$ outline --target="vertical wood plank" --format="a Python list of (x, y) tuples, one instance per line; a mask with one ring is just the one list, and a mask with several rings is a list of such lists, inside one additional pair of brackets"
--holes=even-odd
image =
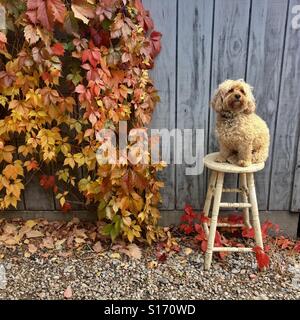
[[(177, 127), (180, 129), (204, 129), (205, 133), (205, 141), (207, 141), (210, 88), (211, 48), (213, 20), (213, 1), (209, 0), (189, 0), (187, 5), (186, 0), (179, 0), (178, 25), (178, 55), (177, 116)], [(185, 173), (186, 165), (181, 165), (177, 167), (177, 182), (176, 186), (177, 190), (176, 208), (180, 210), (186, 203), (190, 204), (196, 209), (202, 208), (206, 191), (205, 175), (204, 173), (199, 176), (187, 176)], [(193, 135), (193, 149), (201, 147), (195, 145), (195, 135)], [(205, 151), (208, 146), (205, 144)]]
[(292, 203), (291, 211), (296, 212), (300, 212), (300, 136), (299, 134), (298, 143), (298, 149), (297, 160), (295, 169), (294, 180), (293, 192)]
[[(34, 211), (39, 210), (43, 211), (44, 210), (54, 210), (55, 206), (53, 192), (50, 190), (45, 190), (40, 186), (39, 179), (39, 174), (31, 175), (33, 174), (27, 174), (26, 179), (26, 183), (28, 183), (25, 188), (24, 193), (26, 210), (30, 210)], [(45, 167), (41, 169), (48, 175), (51, 175), (51, 171), (52, 171), (50, 167)]]
[[(162, 41), (162, 50), (155, 62), (155, 66), (151, 74), (154, 80), (154, 83), (159, 92), (161, 100), (156, 109), (151, 126), (152, 128), (159, 129), (165, 128), (172, 129), (176, 127), (175, 118), (176, 120), (176, 56), (177, 30), (176, 26), (177, 22), (177, 1), (173, 0), (166, 0), (162, 1), (152, 0), (142, 0), (146, 10), (149, 10), (154, 21), (156, 30), (157, 30), (163, 34)], [(162, 209), (172, 210), (175, 209), (175, 165), (169, 165), (162, 173), (159, 178), (164, 181), (165, 185), (162, 191), (163, 202)]]
[[(214, 35), (212, 61), (211, 88), (211, 96), (220, 83), (227, 79), (236, 79), (245, 78), (248, 46), (248, 38), (250, 11), (250, 0), (216, 0), (215, 4), (214, 25)], [(210, 115), (210, 124), (209, 137), (208, 152), (217, 151), (219, 148), (215, 136), (215, 113), (211, 108)], [(232, 175), (227, 175), (224, 184), (230, 187), (237, 187), (237, 178)], [(236, 199), (236, 195), (228, 194), (224, 194), (224, 201), (233, 203)]]
[(292, 0), (290, 1), (285, 48), (280, 93), (279, 106), (276, 127), (271, 179), (271, 184), (269, 206), (269, 210), (290, 210), (294, 175), (295, 162), (297, 153), (297, 146), (299, 131), (300, 107), (300, 92), (299, 88), (300, 80), (300, 29), (292, 29), (292, 20), (294, 16), (292, 13), (292, 7), (300, 3), (298, 0)]
[(282, 60), (286, 21), (288, 5), (288, 1), (276, 0), (253, 0), (251, 21), (249, 49), (246, 80), (254, 87), (254, 93), (257, 104), (257, 112), (268, 124), (270, 131), (271, 140), (269, 157), (264, 170), (256, 174), (255, 178), (259, 209), (262, 210), (267, 210), (269, 192), (272, 150), (274, 133), (275, 129), (276, 115), (278, 104), (278, 96), (280, 81)]

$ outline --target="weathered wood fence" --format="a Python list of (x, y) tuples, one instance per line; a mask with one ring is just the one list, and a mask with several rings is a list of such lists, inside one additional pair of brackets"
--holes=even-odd
[[(203, 128), (205, 132), (205, 151), (210, 152), (216, 150), (217, 146), (214, 137), (214, 116), (209, 107), (209, 102), (214, 91), (219, 83), (228, 78), (243, 78), (253, 86), (258, 106), (257, 111), (268, 123), (272, 137), (270, 155), (265, 170), (256, 176), (257, 190), (260, 210), (269, 212), (281, 222), (280, 216), (289, 223), (297, 224), (298, 218), (296, 213), (290, 221), (291, 215), (287, 212), (300, 212), (300, 33), (300, 29), (294, 28), (292, 21), (296, 19), (293, 7), (300, 4), (298, 0), (144, 0), (145, 5), (151, 10), (157, 29), (163, 33), (163, 49), (153, 74), (162, 99), (153, 122), (154, 128)], [(169, 167), (164, 176), (166, 187), (164, 191), (164, 210), (181, 210), (186, 202), (198, 209), (202, 209), (207, 181), (206, 173), (199, 176), (185, 176), (185, 165)], [(237, 184), (234, 180), (227, 180), (227, 184)]]
[[(152, 128), (187, 129), (200, 128), (205, 130), (205, 152), (215, 151), (217, 147), (214, 137), (214, 115), (208, 105), (214, 91), (219, 83), (228, 78), (243, 78), (254, 86), (258, 112), (269, 124), (272, 139), (270, 154), (265, 170), (256, 176), (257, 190), (260, 210), (270, 212), (275, 216), (279, 214), (295, 226), (299, 216), (288, 212), (300, 212), (300, 33), (300, 29), (294, 28), (292, 22), (296, 15), (292, 11), (293, 7), (300, 4), (300, 0), (143, 0), (146, 8), (150, 10), (156, 25), (156, 29), (163, 33), (163, 49), (158, 59), (153, 75), (156, 85), (160, 92), (161, 102), (156, 111)], [(170, 165), (162, 176), (165, 182), (163, 211), (172, 211), (166, 215), (171, 221), (187, 202), (197, 209), (201, 209), (206, 191), (207, 177), (205, 172), (198, 176), (185, 176), (185, 165)], [(57, 207), (54, 197), (40, 189), (37, 181), (33, 181), (27, 188), (24, 195), (24, 200), (20, 210), (33, 211), (56, 211)], [(236, 180), (228, 180), (227, 184), (236, 184)]]

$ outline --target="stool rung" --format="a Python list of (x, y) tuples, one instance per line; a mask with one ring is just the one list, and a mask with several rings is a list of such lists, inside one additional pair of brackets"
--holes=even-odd
[(238, 247), (214, 247), (212, 251), (215, 252), (253, 252), (252, 248)]
[(230, 227), (234, 228), (241, 227), (245, 227), (245, 225), (243, 224), (237, 224), (223, 223), (219, 223), (218, 222), (217, 227)]
[(249, 203), (220, 203), (220, 207), (225, 208), (251, 208), (251, 204)]
[(225, 193), (239, 193), (244, 192), (240, 189), (236, 188), (223, 188), (223, 190), (221, 190)]

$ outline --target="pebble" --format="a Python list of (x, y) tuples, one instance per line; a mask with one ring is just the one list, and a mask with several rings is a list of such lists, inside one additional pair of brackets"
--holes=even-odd
[[(287, 269), (293, 270), (293, 266), (300, 261), (299, 256), (290, 257), (285, 251), (281, 251), (271, 258), (271, 265), (269, 269), (261, 273), (251, 267), (255, 264), (255, 257), (251, 255), (232, 254), (223, 261), (214, 259), (210, 271), (203, 271), (204, 258), (201, 253), (194, 251), (186, 257), (179, 254), (170, 255), (164, 263), (158, 262), (155, 268), (149, 268), (149, 261), (156, 261), (156, 252), (154, 248), (145, 248), (143, 254), (147, 259), (138, 260), (130, 259), (125, 255), (121, 254), (119, 259), (112, 259), (111, 255), (115, 252), (109, 250), (100, 256), (90, 252), (78, 252), (75, 256), (64, 258), (54, 254), (47, 259), (29, 259), (15, 252), (5, 256), (1, 263), (5, 266), (7, 281), (6, 289), (0, 289), (0, 299), (64, 299), (64, 292), (69, 285), (72, 289), (72, 299), (158, 299), (181, 299), (185, 300), (194, 299), (224, 299), (228, 300), (241, 299), (267, 300), (271, 299), (286, 300), (300, 300), (300, 290), (292, 286), (294, 274)], [(43, 261), (43, 266), (41, 269), (41, 261)]]

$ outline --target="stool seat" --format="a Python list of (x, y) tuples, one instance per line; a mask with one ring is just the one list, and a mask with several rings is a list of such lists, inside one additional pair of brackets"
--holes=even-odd
[(257, 172), (265, 168), (265, 163), (261, 163), (253, 164), (247, 167), (243, 167), (236, 165), (228, 163), (220, 163), (215, 161), (216, 157), (220, 155), (217, 151), (216, 153), (211, 153), (204, 157), (204, 163), (206, 167), (212, 170), (220, 172), (229, 173), (252, 173)]

